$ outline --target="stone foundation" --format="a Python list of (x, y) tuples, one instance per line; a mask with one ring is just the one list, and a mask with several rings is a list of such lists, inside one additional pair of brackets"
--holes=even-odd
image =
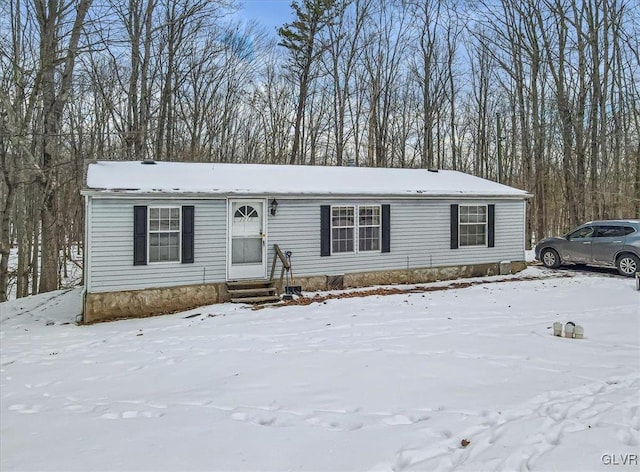
[[(325, 291), (335, 289), (357, 288), (378, 285), (411, 284), (425, 283), (462, 278), (501, 275), (506, 275), (516, 273), (526, 268), (526, 261), (504, 261), (499, 263), (441, 267), (408, 269), (368, 272), (349, 273), (342, 276), (329, 276), (295, 277), (295, 285), (301, 285), (304, 291)], [(341, 287), (336, 283), (342, 281)]]
[(149, 289), (142, 290), (98, 293), (89, 293), (85, 295), (83, 321), (87, 323), (134, 317), (145, 317), (185, 310), (200, 306), (212, 304), (228, 300), (225, 283)]
[[(212, 284), (101, 293), (86, 293), (84, 304), (84, 322), (88, 323), (134, 317), (145, 317), (185, 310), (205, 305), (228, 301), (229, 297), (225, 282)], [(457, 266), (350, 273), (339, 276), (320, 276), (296, 277), (294, 283), (302, 286), (303, 291), (325, 291), (335, 289), (364, 287), (377, 285), (414, 284), (473, 277), (514, 274), (527, 267), (524, 261), (504, 261), (499, 263)]]

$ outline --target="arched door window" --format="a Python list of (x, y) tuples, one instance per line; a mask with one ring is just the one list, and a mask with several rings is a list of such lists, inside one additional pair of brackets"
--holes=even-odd
[(254, 207), (247, 205), (243, 205), (236, 210), (234, 214), (234, 218), (238, 218), (246, 221), (253, 218), (257, 218), (260, 216)]

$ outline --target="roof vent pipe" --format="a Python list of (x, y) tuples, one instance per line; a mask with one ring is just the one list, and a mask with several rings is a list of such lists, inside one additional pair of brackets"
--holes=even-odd
[(429, 172), (438, 173), (438, 169), (435, 169), (432, 168), (428, 169)]
[(141, 164), (150, 165), (154, 165), (157, 163), (152, 159), (147, 159), (145, 158), (142, 162), (141, 160)]

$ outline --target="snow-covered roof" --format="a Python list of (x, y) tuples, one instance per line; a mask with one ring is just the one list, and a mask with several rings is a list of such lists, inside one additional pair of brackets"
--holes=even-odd
[(89, 164), (87, 175), (87, 189), (97, 191), (148, 193), (194, 193), (234, 195), (377, 195), (400, 196), (418, 195), (433, 196), (465, 195), (484, 196), (527, 197), (527, 192), (457, 171), (440, 170), (356, 167), (277, 165), (254, 164), (195, 163), (159, 162), (152, 164), (144, 164), (138, 161), (99, 161)]

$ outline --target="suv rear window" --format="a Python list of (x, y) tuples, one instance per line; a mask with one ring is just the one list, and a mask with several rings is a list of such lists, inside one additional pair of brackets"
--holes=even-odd
[(634, 232), (634, 229), (632, 227), (614, 226), (599, 226), (596, 232), (595, 237), (621, 237), (625, 236)]

